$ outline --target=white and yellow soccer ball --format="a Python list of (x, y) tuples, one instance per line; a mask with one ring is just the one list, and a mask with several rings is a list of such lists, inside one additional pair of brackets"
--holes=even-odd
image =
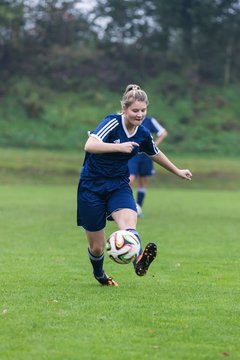
[(127, 264), (131, 262), (138, 256), (140, 249), (140, 243), (138, 238), (132, 232), (125, 230), (119, 230), (111, 234), (106, 243), (106, 249), (107, 253), (112, 260), (120, 264)]

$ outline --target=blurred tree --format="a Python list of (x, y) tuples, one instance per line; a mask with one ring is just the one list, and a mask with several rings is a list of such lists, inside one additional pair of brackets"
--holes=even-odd
[(34, 4), (30, 2), (25, 4), (26, 28), (27, 32), (24, 39), (25, 51), (28, 55), (27, 60), (22, 66), (25, 74), (32, 76), (44, 76), (48, 78), (54, 86), (60, 89), (65, 89), (76, 86), (81, 80), (81, 63), (86, 61), (88, 57), (92, 58), (91, 52), (94, 52), (97, 40), (97, 34), (93, 32), (90, 28), (88, 17), (82, 13), (78, 6), (80, 2), (76, 0), (60, 1), (62, 0), (47, 0), (43, 1), (39, 1)]
[(92, 33), (90, 33), (89, 26), (87, 19), (78, 9), (76, 5), (80, 2), (76, 0), (63, 1), (55, 0), (47, 0), (37, 4), (34, 10), (35, 16), (34, 22), (35, 24), (35, 34), (38, 41), (43, 45), (48, 47), (54, 45), (68, 46), (77, 43), (89, 43), (91, 40)]
[(99, 0), (94, 10), (97, 21), (105, 23), (105, 28), (102, 37), (103, 41), (109, 44), (118, 43), (121, 48), (123, 42), (131, 45), (131, 51), (134, 46), (139, 50), (138, 62), (144, 64), (145, 69), (148, 73), (148, 67), (157, 71), (152, 55), (158, 60), (161, 58), (160, 64), (162, 71), (167, 68), (180, 70), (191, 79), (196, 79), (200, 77), (211, 80), (230, 81), (232, 72), (239, 77), (239, 66), (236, 61), (239, 54), (239, 47), (240, 23), (239, 19), (240, 11), (240, 0), (172, 0), (168, 2), (164, 0)]
[(2, 0), (0, 4), (0, 65), (2, 70), (0, 74), (2, 78), (6, 78), (13, 69), (18, 68), (18, 63), (21, 62), (23, 46), (24, 30), (24, 9), (22, 1), (10, 0)]
[(85, 13), (80, 8), (81, 0), (46, 0), (42, 1), (18, 0), (0, 0), (0, 57), (1, 75), (6, 77), (19, 73), (34, 77), (43, 76), (51, 80), (54, 85), (64, 89), (78, 86), (90, 77), (105, 81), (107, 85), (115, 87), (118, 82), (123, 82), (130, 78), (149, 76), (153, 77), (164, 71), (169, 71), (181, 74), (193, 84), (198, 84), (200, 79), (228, 84), (230, 82), (240, 78), (240, 64), (238, 60), (240, 49), (240, 0), (98, 0), (91, 12)]

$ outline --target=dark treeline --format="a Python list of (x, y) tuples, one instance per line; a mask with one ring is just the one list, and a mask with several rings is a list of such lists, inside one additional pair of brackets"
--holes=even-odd
[(91, 10), (87, 12), (81, 7), (82, 1), (71, 0), (67, 1), (57, 0), (29, 1), (25, 0), (0, 0), (0, 42), (1, 92), (12, 77), (22, 75), (37, 79), (47, 79), (53, 87), (59, 90), (76, 89), (102, 82), (111, 89), (116, 89), (124, 84), (132, 77), (142, 79), (156, 76), (161, 72), (169, 71), (179, 74), (195, 84), (206, 82), (224, 85), (240, 81), (240, 1), (233, 0), (98, 0)]

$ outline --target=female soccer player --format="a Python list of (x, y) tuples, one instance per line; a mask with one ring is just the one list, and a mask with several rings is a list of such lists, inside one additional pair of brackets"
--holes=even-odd
[[(136, 177), (138, 182), (137, 195), (136, 200), (138, 208), (141, 212), (146, 193), (147, 185), (147, 178), (155, 174), (152, 158), (143, 153), (136, 155), (129, 160), (128, 164), (130, 175), (130, 186), (133, 187)], [(168, 136), (168, 132), (154, 117), (146, 116), (141, 124), (145, 127), (150, 131), (152, 135), (156, 133), (156, 137), (154, 141), (157, 146)], [(143, 218), (143, 213), (139, 212), (138, 216)]]
[[(136, 229), (137, 219), (137, 212), (136, 205), (129, 182), (128, 160), (140, 151), (152, 157), (155, 162), (181, 178), (191, 180), (192, 174), (188, 169), (178, 169), (158, 148), (154, 142), (150, 131), (141, 125), (147, 113), (148, 99), (147, 95), (138, 85), (128, 85), (125, 91), (121, 102), (122, 108), (122, 114), (108, 115), (89, 136), (84, 148), (86, 152), (78, 187), (78, 193), (77, 224), (85, 229), (88, 245), (88, 253), (93, 269), (93, 275), (100, 284), (110, 286), (118, 286), (118, 283), (105, 273), (103, 265), (104, 261), (105, 233), (106, 219), (115, 221), (119, 229), (131, 231), (140, 239)], [(157, 246), (153, 243), (149, 243), (142, 252), (142, 248), (133, 264), (136, 274), (141, 277), (146, 274), (150, 265), (157, 255)]]

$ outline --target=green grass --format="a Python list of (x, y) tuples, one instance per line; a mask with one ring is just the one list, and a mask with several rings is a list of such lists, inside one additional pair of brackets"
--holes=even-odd
[[(194, 189), (193, 182), (188, 183), (187, 189), (149, 189), (144, 209), (145, 218), (139, 220), (138, 229), (145, 245), (149, 240), (158, 242), (159, 254), (146, 277), (140, 279), (134, 274), (131, 265), (119, 265), (106, 258), (105, 270), (119, 282), (119, 288), (105, 288), (98, 285), (93, 279), (87, 255), (87, 246), (83, 230), (77, 228), (75, 222), (76, 186), (30, 185), (3, 185), (0, 189), (0, 227), (1, 231), (0, 272), (0, 333), (1, 337), (0, 348), (1, 360), (64, 360), (116, 360), (120, 359), (137, 360), (159, 359), (168, 360), (211, 360), (222, 359), (227, 356), (231, 359), (240, 359), (239, 330), (240, 313), (239, 298), (239, 275), (240, 191), (223, 190), (219, 191)], [(107, 236), (116, 228), (112, 223), (107, 226)]]

